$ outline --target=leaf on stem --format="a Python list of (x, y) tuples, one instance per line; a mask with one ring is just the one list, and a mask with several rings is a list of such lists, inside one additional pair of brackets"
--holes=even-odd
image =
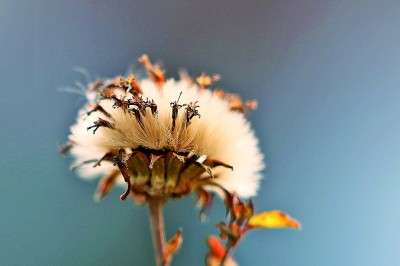
[(251, 229), (252, 228), (268, 228), (272, 229), (277, 228), (290, 228), (299, 229), (301, 228), (301, 224), (296, 220), (289, 216), (289, 215), (278, 210), (271, 210), (273, 211), (269, 211), (258, 214), (253, 215), (249, 220), (247, 226), (247, 228)]
[(173, 256), (180, 248), (183, 241), (182, 229), (179, 229), (175, 235), (170, 239), (166, 245), (164, 255), (165, 261), (171, 261), (171, 260)]

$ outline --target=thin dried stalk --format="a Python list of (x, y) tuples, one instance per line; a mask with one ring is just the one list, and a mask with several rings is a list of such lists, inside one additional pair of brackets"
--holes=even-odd
[(151, 198), (148, 202), (150, 219), (153, 238), (153, 242), (155, 250), (157, 261), (157, 266), (169, 266), (169, 262), (165, 260), (164, 254), (165, 252), (165, 237), (163, 217), (162, 207), (163, 207), (163, 199), (157, 199)]

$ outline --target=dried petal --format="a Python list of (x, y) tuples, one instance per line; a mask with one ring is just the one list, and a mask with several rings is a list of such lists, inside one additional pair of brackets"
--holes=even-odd
[(212, 168), (207, 165), (197, 162), (194, 163), (194, 164), (202, 168), (203, 170), (204, 168), (204, 171), (208, 173), (211, 178), (214, 178), (214, 176), (211, 170), (211, 169)]
[(129, 195), (129, 196), (134, 203), (135, 201), (135, 204), (139, 206), (143, 206), (146, 202), (147, 198), (145, 195), (141, 194), (134, 193), (132, 190)]
[(93, 163), (95, 163), (99, 160), (95, 159), (89, 159), (91, 160), (86, 160), (82, 162), (76, 163), (73, 165), (71, 165), (70, 170), (73, 171), (82, 166), (86, 164)]
[(203, 164), (208, 166), (212, 168), (219, 166), (223, 166), (223, 167), (231, 169), (233, 172), (233, 166), (232, 166), (220, 161), (212, 159), (207, 159)]
[(176, 191), (180, 193), (185, 192), (189, 192), (188, 189), (190, 189), (190, 184), (191, 180), (196, 179), (207, 170), (205, 168), (204, 166), (203, 168), (201, 164), (196, 162), (192, 163), (188, 160), (185, 166), (185, 168), (181, 171), (176, 188)]
[(198, 191), (197, 205), (200, 209), (199, 216), (200, 220), (204, 221), (206, 218), (206, 214), (211, 208), (212, 204), (214, 200), (214, 194), (205, 190), (200, 188)]
[[(225, 192), (225, 197), (224, 201), (226, 208), (226, 214), (225, 214), (227, 217), (230, 212), (231, 216), (235, 215), (234, 214), (234, 206), (235, 196), (232, 194), (227, 192), (226, 194)], [(231, 217), (231, 218), (235, 218), (233, 217)]]
[(116, 178), (120, 172), (118, 169), (112, 171), (103, 177), (99, 182), (98, 186), (97, 191), (94, 197), (96, 201), (100, 200), (105, 197), (114, 185), (116, 180)]

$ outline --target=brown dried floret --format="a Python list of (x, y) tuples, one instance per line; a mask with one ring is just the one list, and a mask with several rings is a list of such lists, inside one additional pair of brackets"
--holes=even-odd
[(96, 131), (97, 131), (99, 127), (104, 127), (112, 129), (114, 129), (114, 125), (106, 120), (105, 120), (101, 118), (98, 119), (98, 120), (94, 122), (94, 125), (87, 127), (87, 131), (88, 130), (92, 128), (94, 128), (93, 133), (94, 135)]
[(120, 196), (121, 200), (125, 200), (131, 191), (131, 182), (129, 173), (127, 165), (127, 161), (128, 161), (132, 154), (128, 154), (128, 156), (125, 151), (121, 148), (120, 148), (117, 155), (113, 157), (114, 161), (115, 161), (114, 165), (117, 165), (125, 181), (128, 185), (126, 192)]
[(200, 118), (201, 116), (196, 108), (200, 107), (197, 103), (198, 101), (194, 102), (190, 102), (189, 104), (183, 104), (183, 106), (186, 106), (186, 126), (188, 126), (189, 125), (192, 118), (196, 116), (198, 116)]
[(184, 105), (178, 104), (178, 103), (182, 93), (181, 91), (177, 100), (178, 101), (171, 102), (170, 105), (172, 109), (172, 127), (171, 131), (174, 131), (176, 123), (176, 120), (178, 116), (178, 113), (179, 109)]
[(255, 99), (247, 101), (244, 102), (239, 95), (235, 94), (226, 93), (224, 90), (220, 89), (216, 89), (213, 93), (220, 98), (225, 100), (229, 102), (231, 111), (237, 111), (247, 115), (250, 109), (253, 110), (257, 109), (258, 103)]
[(115, 80), (115, 84), (116, 86), (125, 88), (126, 90), (127, 91), (133, 95), (137, 95), (142, 94), (142, 90), (139, 84), (135, 78), (134, 74), (131, 72), (129, 76), (126, 78), (121, 77), (117, 77)]
[(213, 84), (215, 82), (220, 80), (220, 76), (217, 74), (216, 74), (212, 76), (207, 75), (204, 73), (202, 73), (198, 78), (197, 76), (196, 81), (199, 85), (199, 90), (201, 90), (207, 88)]
[(160, 88), (164, 85), (165, 81), (164, 71), (162, 70), (160, 66), (152, 64), (149, 58), (145, 53), (144, 55), (137, 60), (144, 66), (144, 67), (147, 71), (152, 79), (159, 87)]
[(94, 112), (99, 112), (106, 116), (107, 117), (111, 119), (112, 119), (111, 115), (99, 104), (96, 104), (91, 106), (89, 111), (86, 112), (86, 115), (89, 116)]

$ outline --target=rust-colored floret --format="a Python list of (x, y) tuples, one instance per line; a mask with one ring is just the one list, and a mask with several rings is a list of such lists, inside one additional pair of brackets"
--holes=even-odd
[(160, 88), (164, 85), (165, 81), (164, 71), (162, 70), (160, 66), (152, 64), (149, 58), (145, 53), (142, 57), (140, 57), (138, 61), (141, 63), (148, 72), (150, 76), (153, 80), (159, 87)]

